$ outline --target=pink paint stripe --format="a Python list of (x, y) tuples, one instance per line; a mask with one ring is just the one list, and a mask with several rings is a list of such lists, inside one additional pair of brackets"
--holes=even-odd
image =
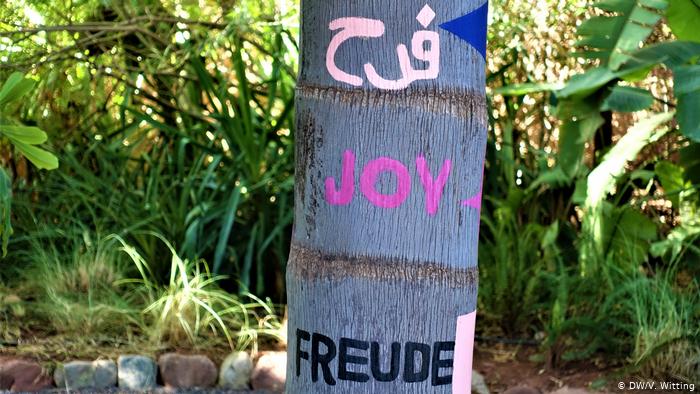
[(479, 192), (478, 194), (466, 200), (463, 200), (462, 203), (463, 206), (468, 206), (475, 209), (479, 210), (481, 209), (482, 197), (482, 192)]
[(452, 390), (452, 394), (460, 394), (471, 393), (472, 366), (476, 315), (476, 310), (472, 313), (458, 317), (454, 355), (453, 371)]

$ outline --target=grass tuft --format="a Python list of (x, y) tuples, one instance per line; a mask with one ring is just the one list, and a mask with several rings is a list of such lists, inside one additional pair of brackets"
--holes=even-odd
[(134, 247), (128, 244), (120, 237), (115, 235), (111, 237), (121, 243), (121, 250), (128, 255), (142, 277), (137, 279), (125, 279), (118, 282), (123, 285), (135, 285), (145, 299), (146, 307), (142, 310), (148, 329), (148, 333), (155, 342), (166, 342), (175, 346), (190, 345), (197, 345), (211, 337), (224, 336), (231, 349), (253, 346), (256, 351), (259, 336), (263, 335), (275, 338), (281, 338), (280, 328), (281, 324), (275, 313), (272, 305), (250, 294), (245, 295), (249, 302), (243, 302), (240, 297), (231, 294), (221, 289), (217, 283), (226, 278), (221, 275), (213, 275), (204, 261), (184, 259), (180, 258), (171, 244), (159, 234), (151, 234), (163, 242), (171, 252), (169, 278), (168, 283), (160, 284), (154, 276), (149, 264)]

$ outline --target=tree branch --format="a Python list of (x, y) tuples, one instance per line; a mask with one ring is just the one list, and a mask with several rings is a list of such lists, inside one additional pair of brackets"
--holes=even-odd
[(25, 28), (18, 26), (18, 30), (0, 32), (0, 36), (11, 36), (19, 34), (36, 34), (40, 32), (88, 32), (111, 31), (125, 31), (129, 32), (136, 31), (143, 31), (144, 24), (151, 25), (157, 23), (196, 25), (213, 29), (224, 29), (229, 25), (221, 23), (194, 20), (172, 17), (148, 16), (139, 16), (119, 23), (107, 22), (90, 22), (79, 24), (47, 26), (39, 26), (35, 28)]

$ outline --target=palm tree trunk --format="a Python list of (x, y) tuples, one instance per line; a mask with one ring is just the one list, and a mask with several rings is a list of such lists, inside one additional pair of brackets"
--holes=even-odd
[(444, 0), (428, 5), (424, 1), (374, 0), (302, 0), (302, 58), (297, 90), (297, 122), (295, 222), (287, 274), (289, 317), (287, 393), (467, 393), (470, 389), (471, 365), (478, 278), (477, 258), (479, 217), (487, 125), (484, 64), (486, 7), (480, 0)]

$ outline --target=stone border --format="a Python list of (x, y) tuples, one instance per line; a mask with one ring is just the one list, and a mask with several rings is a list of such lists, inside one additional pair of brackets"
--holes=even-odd
[[(278, 394), (284, 391), (287, 351), (266, 351), (259, 353), (255, 361), (248, 352), (234, 352), (228, 355), (218, 368), (208, 357), (201, 355), (188, 355), (176, 353), (166, 353), (159, 356), (157, 360), (143, 355), (121, 355), (117, 360), (101, 359), (90, 361), (72, 361), (61, 364), (50, 375), (38, 362), (16, 357), (0, 357), (0, 393), (25, 392), (38, 392), (50, 394), (90, 394), (94, 393), (109, 394), (170, 394), (174, 393), (205, 394), (229, 393), (234, 394)], [(479, 394), (490, 394), (482, 375), (473, 371), (472, 392)], [(516, 391), (511, 394), (534, 394), (530, 392)]]
[(259, 354), (255, 363), (248, 352), (233, 352), (218, 366), (206, 356), (175, 353), (166, 353), (159, 356), (157, 360), (144, 355), (120, 355), (117, 360), (101, 359), (90, 361), (79, 360), (62, 363), (51, 374), (37, 362), (27, 359), (15, 357), (0, 357), (0, 392), (90, 393), (171, 393), (175, 390), (181, 393), (210, 393), (214, 392), (241, 393), (253, 393), (266, 394), (278, 393), (284, 390), (286, 367), (286, 352), (267, 351)]

